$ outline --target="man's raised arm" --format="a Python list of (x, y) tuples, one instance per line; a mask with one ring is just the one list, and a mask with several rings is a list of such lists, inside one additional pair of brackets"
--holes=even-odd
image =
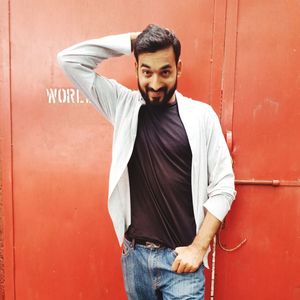
[(114, 123), (116, 108), (120, 94), (129, 92), (129, 90), (115, 81), (106, 78), (96, 73), (95, 69), (99, 63), (108, 58), (115, 57), (131, 53), (131, 46), (137, 35), (136, 33), (126, 33), (128, 34), (112, 35), (97, 39), (88, 40), (74, 45), (59, 52), (57, 56), (58, 62), (61, 67), (69, 79), (73, 82), (76, 87), (80, 89), (83, 93), (105, 116), (111, 123)]

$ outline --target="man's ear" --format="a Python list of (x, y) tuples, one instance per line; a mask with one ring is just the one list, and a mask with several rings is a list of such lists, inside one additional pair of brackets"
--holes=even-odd
[(139, 62), (135, 61), (135, 65), (136, 77), (138, 77), (138, 63)]
[(182, 62), (180, 59), (177, 64), (177, 77), (180, 77), (182, 72)]

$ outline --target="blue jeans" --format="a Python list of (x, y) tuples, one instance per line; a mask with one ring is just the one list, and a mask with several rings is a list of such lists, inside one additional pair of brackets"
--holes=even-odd
[(204, 268), (203, 263), (195, 273), (183, 273), (179, 274), (172, 271), (171, 266), (176, 256), (176, 252), (169, 248), (153, 248), (137, 244), (134, 245), (126, 239), (124, 241), (122, 256), (122, 266), (126, 292), (129, 300), (154, 300), (158, 299), (171, 300), (183, 300), (190, 299), (204, 300), (204, 286), (205, 282), (204, 273)]

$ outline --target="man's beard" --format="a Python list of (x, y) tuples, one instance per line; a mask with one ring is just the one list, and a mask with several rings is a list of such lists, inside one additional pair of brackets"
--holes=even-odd
[[(176, 92), (177, 84), (177, 78), (174, 85), (169, 91), (167, 88), (168, 87), (163, 87), (158, 90), (155, 90), (147, 86), (148, 87), (145, 87), (146, 92), (143, 90), (142, 89), (139, 83), (139, 79), (138, 82), (138, 87), (141, 94), (146, 103), (146, 105), (161, 106), (166, 106), (174, 94), (175, 90)], [(148, 95), (148, 93), (151, 91), (156, 92), (160, 92), (164, 95), (162, 100), (161, 101), (159, 97), (158, 99), (153, 98), (155, 99), (151, 101)]]

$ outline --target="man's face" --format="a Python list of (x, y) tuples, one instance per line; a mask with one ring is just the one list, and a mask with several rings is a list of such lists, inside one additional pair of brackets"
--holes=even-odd
[(165, 49), (157, 51), (153, 53), (149, 52), (140, 54), (138, 58), (138, 62), (136, 64), (138, 83), (139, 90), (147, 104), (156, 105), (163, 105), (167, 103), (175, 103), (175, 92), (177, 84), (177, 79), (181, 72), (181, 62), (180, 60), (176, 66), (174, 50), (170, 47)]

